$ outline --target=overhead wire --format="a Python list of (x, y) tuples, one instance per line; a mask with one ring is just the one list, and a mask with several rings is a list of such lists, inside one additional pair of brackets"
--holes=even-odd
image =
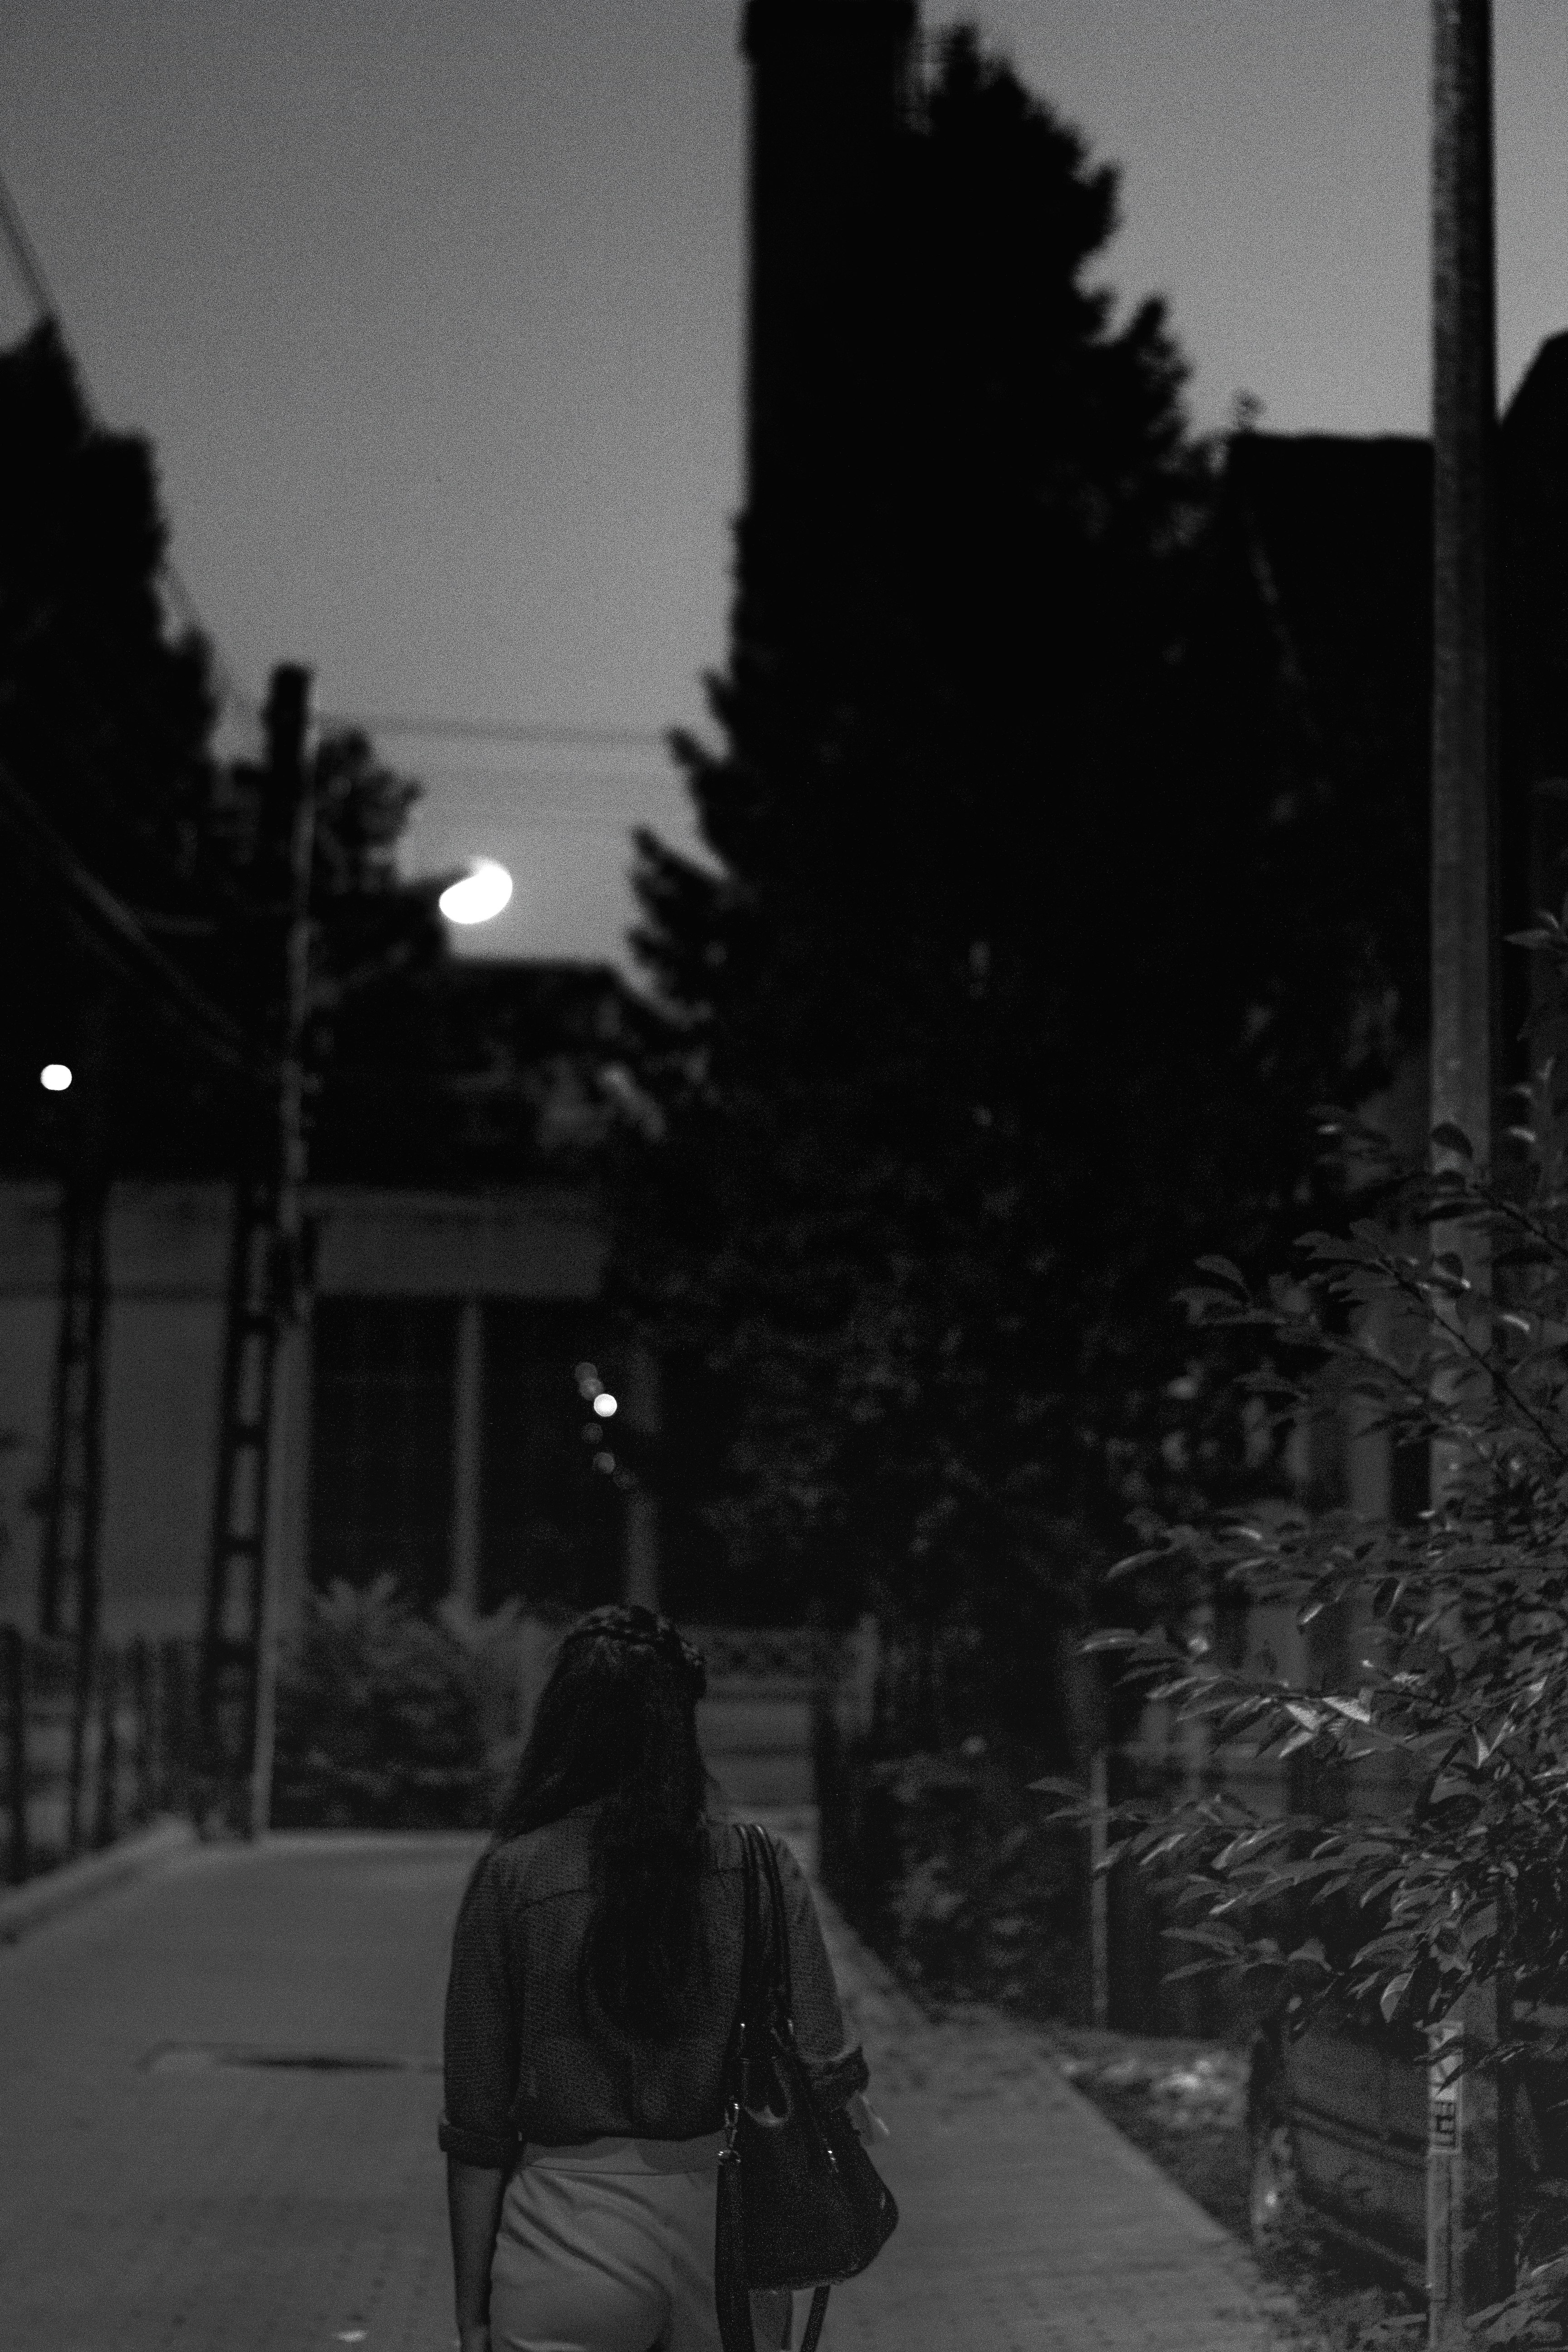
[[(212, 1060), (253, 1082), (266, 1066), (227, 1013), (150, 940), (136, 913), (91, 875), (25, 794), (0, 770), (0, 827), (37, 874), (62, 891), (80, 930), (100, 960), (147, 986)], [(375, 735), (448, 741), (668, 752), (668, 736), (664, 730), (601, 725), (498, 722), (403, 714), (324, 713), (317, 718), (320, 730), (358, 728)], [(103, 419), (57, 297), (9, 183), (0, 169), (0, 234), (17, 279), (38, 318), (51, 323), (72, 365), (89, 420), (101, 426)], [(179, 619), (205, 643), (209, 676), (223, 703), (253, 725), (260, 721), (259, 705), (243, 689), (180, 569), (166, 551), (158, 566), (161, 586)]]
[(357, 728), (377, 736), (414, 738), (432, 741), (457, 740), (549, 747), (582, 745), (600, 748), (667, 749), (668, 738), (664, 730), (588, 724), (555, 726), (519, 722), (476, 720), (404, 714), (334, 712), (321, 714), (320, 725), (333, 729)]
[[(424, 715), (337, 712), (318, 715), (318, 728), (359, 728), (379, 736), (547, 745), (582, 745), (631, 749), (666, 748), (667, 737), (661, 730), (591, 724), (558, 726), (427, 717)], [(102, 421), (79, 353), (67, 331), (61, 309), (10, 186), (0, 171), (0, 232), (18, 278), (37, 312), (53, 322), (72, 360), (86, 406), (96, 420)], [(169, 600), (184, 624), (205, 639), (213, 678), (225, 700), (252, 723), (259, 719), (259, 705), (238, 684), (233, 669), (173, 557), (165, 554), (160, 569)]]
[(100, 882), (5, 769), (0, 765), (0, 832), (36, 879), (56, 888), (97, 960), (128, 981), (144, 982), (205, 1055), (250, 1082), (270, 1075), (270, 1063), (257, 1053), (231, 1014), (149, 939), (142, 922), (117, 895)]
[[(551, 725), (435, 717), (420, 714), (318, 713), (318, 730), (358, 729), (379, 737), (538, 746), (668, 751), (668, 731), (595, 724)], [(79, 355), (67, 330), (61, 308), (10, 185), (0, 170), (0, 232), (18, 279), (36, 310), (53, 323), (72, 361), (86, 408), (97, 423), (102, 420)], [(223, 702), (254, 726), (262, 716), (257, 700), (243, 688), (188, 584), (171, 555), (163, 554), (160, 575), (169, 602), (185, 626), (202, 636), (207, 647), (210, 673)]]

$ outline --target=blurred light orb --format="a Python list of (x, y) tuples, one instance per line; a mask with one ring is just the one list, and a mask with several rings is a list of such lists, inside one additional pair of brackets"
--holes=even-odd
[(39, 1082), (46, 1091), (59, 1093), (68, 1089), (72, 1083), (72, 1071), (67, 1065), (52, 1062), (44, 1066), (39, 1075)]
[(593, 1398), (593, 1412), (602, 1419), (607, 1419), (615, 1415), (618, 1410), (618, 1399), (610, 1391), (601, 1391)]
[(468, 874), (442, 891), (437, 903), (441, 913), (449, 922), (460, 926), (479, 925), (492, 919), (503, 910), (513, 894), (512, 877), (505, 866), (491, 858), (481, 858), (472, 862)]

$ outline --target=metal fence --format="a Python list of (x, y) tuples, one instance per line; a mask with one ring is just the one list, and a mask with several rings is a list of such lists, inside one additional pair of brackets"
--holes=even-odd
[(80, 1675), (76, 1643), (26, 1634), (13, 1625), (0, 1625), (0, 1713), (4, 1721), (3, 1787), (4, 1876), (15, 1885), (80, 1852), (108, 1846), (127, 1829), (161, 1812), (187, 1809), (194, 1739), (196, 1644), (181, 1640), (101, 1644), (86, 1675)]

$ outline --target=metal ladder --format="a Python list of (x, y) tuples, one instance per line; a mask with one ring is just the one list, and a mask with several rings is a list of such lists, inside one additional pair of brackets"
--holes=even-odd
[(210, 1826), (248, 1835), (265, 1829), (270, 1780), (275, 1637), (269, 1610), (268, 1520), (279, 1395), (279, 1352), (285, 1328), (296, 1319), (307, 1273), (301, 1201), (305, 1167), (303, 1045), (308, 994), (314, 785), (305, 751), (310, 676), (297, 665), (280, 665), (273, 673), (266, 713), (272, 867), (284, 887), (279, 898), (283, 999), (278, 1027), (275, 1096), (236, 1184), (216, 1468), (198, 1706), (200, 1756), (197, 1808)]
[(44, 1637), (71, 1640), (75, 1652), (75, 1689), (70, 1734), (68, 1832), (68, 1850), (75, 1853), (82, 1842), (87, 1727), (98, 1652), (105, 1335), (105, 1192), (101, 1181), (72, 1179), (64, 1186), (61, 1208), (61, 1269), (39, 1595), (39, 1627)]
[(276, 1271), (279, 1240), (277, 1188), (268, 1181), (242, 1177), (235, 1190), (218, 1438), (198, 1708), (201, 1771), (206, 1805), (222, 1812), (237, 1802), (254, 1751), (279, 1324)]
[(104, 1197), (100, 1187), (85, 1188), (68, 1182), (62, 1195), (59, 1313), (51, 1407), (49, 1460), (41, 1568), (39, 1626), (45, 1637), (76, 1637), (97, 1622), (98, 1555), (101, 1507), (104, 1320)]

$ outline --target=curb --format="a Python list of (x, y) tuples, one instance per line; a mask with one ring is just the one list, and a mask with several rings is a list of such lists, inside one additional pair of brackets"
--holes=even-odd
[(105, 1850), (61, 1864), (33, 1880), (0, 1893), (0, 1947), (13, 1946), (43, 1924), (98, 1895), (159, 1871), (199, 1843), (193, 1825), (182, 1817), (164, 1817)]
[[(370, 1853), (459, 1852), (468, 1847), (477, 1854), (486, 1841), (487, 1832), (481, 1828), (458, 1830), (269, 1829), (248, 1848), (252, 1853), (301, 1855)], [(245, 1841), (234, 1841), (236, 1846), (244, 1846)]]

